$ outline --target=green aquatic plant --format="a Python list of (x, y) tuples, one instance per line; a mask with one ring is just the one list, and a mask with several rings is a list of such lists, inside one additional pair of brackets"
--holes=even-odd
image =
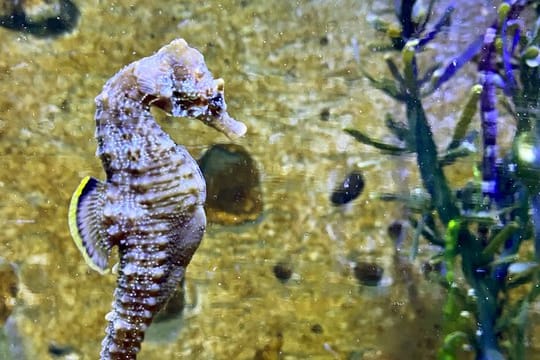
[[(495, 19), (482, 36), (475, 39), (465, 51), (449, 61), (447, 66), (436, 64), (422, 73), (418, 66), (418, 58), (449, 22), (454, 5), (447, 6), (441, 17), (429, 31), (428, 24), (435, 2), (431, 0), (426, 8), (419, 0), (396, 1), (397, 26), (380, 20), (374, 22), (377, 29), (386, 33), (390, 40), (390, 46), (380, 46), (375, 49), (397, 51), (401, 56), (401, 69), (394, 60), (394, 54), (384, 55), (391, 78), (377, 79), (363, 71), (370, 83), (405, 107), (406, 119), (401, 123), (388, 114), (384, 125), (403, 145), (386, 144), (356, 129), (344, 129), (357, 140), (392, 155), (416, 153), (417, 165), (426, 194), (421, 211), (411, 211), (411, 224), (416, 227), (411, 259), (417, 254), (419, 236), (441, 249), (432, 260), (443, 264), (443, 272), (436, 279), (448, 292), (443, 312), (444, 337), (437, 356), (441, 359), (455, 359), (462, 346), (473, 348), (477, 359), (524, 359), (528, 308), (540, 292), (538, 262), (540, 255), (540, 84), (539, 18), (533, 31), (528, 31), (522, 14), (538, 4), (532, 2), (516, 0), (502, 2)], [(459, 117), (450, 143), (440, 153), (433, 137), (433, 132), (423, 105), (423, 100), (446, 82), (454, 78), (462, 66), (471, 62), (477, 58), (478, 83), (474, 85)], [(452, 188), (444, 172), (444, 167), (476, 152), (482, 157), (475, 176), (464, 188)], [(498, 109), (504, 105), (516, 120), (517, 129), (513, 148), (508, 156), (501, 157), (498, 146)], [(417, 202), (401, 195), (384, 194), (383, 200), (404, 200), (407, 206)], [(527, 241), (534, 238), (535, 257), (527, 256)], [(480, 129), (471, 129), (473, 118), (479, 109)], [(476, 151), (475, 140), (481, 133), (481, 150)], [(499, 91), (503, 94), (504, 102), (497, 99)], [(522, 289), (519, 293), (512, 291), (518, 287)]]

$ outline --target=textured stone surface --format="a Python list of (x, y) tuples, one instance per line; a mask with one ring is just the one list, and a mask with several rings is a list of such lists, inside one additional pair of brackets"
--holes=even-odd
[(331, 194), (330, 200), (333, 204), (337, 206), (346, 204), (355, 199), (360, 195), (365, 185), (365, 181), (363, 175), (358, 171), (353, 171), (347, 175), (344, 179), (334, 190)]
[(208, 221), (223, 224), (237, 224), (256, 220), (261, 214), (263, 210), (263, 198), (260, 181), (260, 177), (257, 165), (248, 152), (242, 146), (235, 144), (215, 144), (199, 159), (199, 164), (207, 185), (207, 198), (205, 206)]
[[(350, 168), (361, 168), (366, 181), (364, 195), (398, 190), (418, 184), (411, 158), (391, 159), (355, 142), (341, 130), (346, 127), (360, 128), (384, 139), (383, 116), (388, 110), (400, 117), (400, 109), (362, 80), (353, 43), (358, 44), (360, 62), (375, 76), (382, 73), (385, 65), (379, 54), (371, 55), (368, 45), (376, 39), (365, 20), (372, 1), (280, 1), (230, 0), (205, 2), (121, 0), (117, 1), (75, 1), (82, 12), (77, 30), (67, 35), (45, 40), (1, 28), (0, 57), (0, 219), (0, 255), (20, 267), (20, 300), (14, 311), (16, 328), (25, 345), (28, 359), (48, 359), (50, 343), (72, 346), (83, 359), (97, 359), (115, 284), (115, 275), (102, 276), (88, 269), (70, 238), (66, 218), (70, 195), (82, 176), (103, 174), (95, 152), (94, 98), (106, 80), (125, 65), (156, 50), (180, 36), (203, 53), (210, 70), (227, 80), (228, 111), (249, 126), (245, 140), (238, 141), (259, 164), (265, 213), (259, 222), (235, 227), (210, 227), (188, 270), (185, 286), (193, 287), (197, 304), (184, 313), (184, 325), (173, 341), (146, 341), (140, 359), (252, 359), (259, 350), (280, 348), (287, 358), (341, 358), (368, 351), (368, 359), (429, 358), (438, 344), (435, 330), (441, 309), (435, 284), (420, 283), (418, 304), (412, 306), (406, 289), (397, 281), (380, 293), (361, 292), (349, 264), (343, 260), (351, 250), (361, 250), (389, 270), (394, 248), (386, 233), (387, 225), (400, 216), (400, 210), (362, 195), (346, 209), (332, 207), (327, 197)], [(211, 143), (222, 143), (228, 140), (217, 132), (201, 131), (203, 125), (192, 120), (173, 121), (162, 116), (158, 120), (176, 142), (184, 144), (197, 159)], [(443, 89), (428, 106), (441, 120), (432, 119), (443, 140), (454, 122), (446, 115), (456, 113), (460, 93)], [(277, 261), (294, 257), (294, 272), (300, 279), (281, 284), (270, 270)], [(452, 32), (444, 49), (447, 55), (464, 48), (476, 31)], [(448, 175), (457, 182), (473, 172), (470, 162), (461, 168), (453, 167)], [(466, 7), (467, 14), (478, 14), (482, 22), (490, 16)], [(469, 85), (476, 77), (452, 85), (452, 89)], [(318, 322), (325, 333), (312, 333), (311, 325)], [(330, 108), (330, 120), (320, 121), (320, 113)], [(420, 319), (414, 316), (417, 305), (426, 309)], [(275, 345), (276, 334), (282, 334), (282, 345)], [(403, 337), (404, 327), (411, 336)]]
[(0, 0), (0, 26), (27, 34), (40, 37), (45, 37), (56, 36), (73, 30), (77, 24), (80, 13), (78, 7), (70, 0)]
[(370, 262), (358, 261), (354, 267), (354, 273), (356, 277), (360, 284), (367, 286), (377, 286), (381, 280), (384, 272), (384, 269), (376, 263)]

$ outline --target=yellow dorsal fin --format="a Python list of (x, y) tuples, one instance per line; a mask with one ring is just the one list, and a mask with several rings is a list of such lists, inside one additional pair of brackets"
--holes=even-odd
[(101, 220), (103, 205), (103, 194), (106, 184), (94, 178), (87, 176), (81, 182), (73, 194), (70, 203), (68, 217), (70, 232), (75, 243), (82, 254), (84, 259), (91, 268), (99, 273), (103, 274), (108, 272), (107, 265), (111, 246), (103, 234), (103, 225)]

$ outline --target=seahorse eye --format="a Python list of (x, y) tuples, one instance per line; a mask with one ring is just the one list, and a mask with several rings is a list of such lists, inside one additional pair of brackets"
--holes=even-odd
[(213, 113), (217, 113), (221, 112), (224, 108), (224, 102), (223, 97), (219, 92), (218, 94), (209, 99), (208, 105), (211, 112)]

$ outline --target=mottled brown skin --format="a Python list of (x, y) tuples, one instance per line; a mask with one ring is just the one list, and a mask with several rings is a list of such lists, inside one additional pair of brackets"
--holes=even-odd
[(176, 144), (156, 123), (150, 112), (150, 106), (156, 106), (175, 116), (194, 117), (230, 136), (243, 135), (246, 127), (228, 116), (223, 96), (223, 81), (214, 79), (206, 67), (202, 55), (180, 39), (174, 41), (152, 56), (130, 64), (109, 80), (96, 100), (96, 136), (98, 144), (97, 154), (101, 160), (107, 176), (106, 182), (98, 184), (100, 195), (94, 207), (97, 213), (97, 244), (106, 258), (112, 246), (118, 246), (120, 256), (117, 287), (115, 291), (112, 310), (106, 317), (109, 322), (102, 345), (101, 359), (135, 359), (144, 338), (145, 331), (158, 311), (162, 308), (180, 282), (189, 263), (203, 236), (206, 220), (203, 208), (206, 192), (204, 179), (195, 161), (183, 147)]

